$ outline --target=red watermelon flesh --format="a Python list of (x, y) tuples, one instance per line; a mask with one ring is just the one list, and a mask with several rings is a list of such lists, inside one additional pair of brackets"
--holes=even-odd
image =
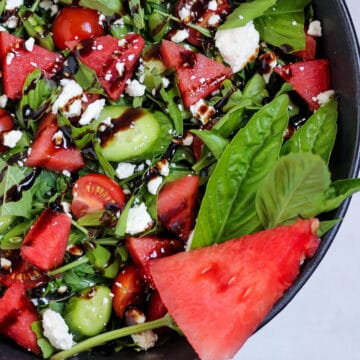
[(200, 100), (205, 98), (218, 89), (219, 89), (223, 81), (232, 75), (231, 69), (224, 65), (204, 55), (187, 49), (173, 42), (167, 40), (163, 40), (160, 48), (160, 52), (165, 66), (175, 68), (178, 79), (179, 88), (185, 106), (188, 108)]
[(93, 69), (96, 73), (100, 83), (110, 98), (116, 102), (126, 87), (126, 81), (132, 77), (135, 68), (145, 44), (144, 40), (139, 34), (130, 33), (120, 40), (110, 35), (96, 37), (82, 41), (78, 46), (76, 51), (81, 61), (87, 66)]
[(19, 99), (22, 93), (22, 89), (27, 76), (37, 68), (40, 68), (49, 78), (60, 69), (63, 59), (61, 55), (50, 51), (35, 44), (31, 51), (26, 49), (24, 40), (5, 32), (0, 32), (0, 58), (2, 59), (3, 83), (5, 94), (11, 99)]
[(319, 223), (317, 219), (299, 220), (295, 225), (283, 226), (238, 238), (221, 244), (182, 253), (151, 261), (150, 268), (153, 279), (161, 298), (169, 312), (202, 360), (215, 360), (230, 359), (252, 334), (274, 305), (291, 285), (299, 273), (300, 264), (304, 258), (313, 255), (319, 244), (319, 239), (314, 235)]

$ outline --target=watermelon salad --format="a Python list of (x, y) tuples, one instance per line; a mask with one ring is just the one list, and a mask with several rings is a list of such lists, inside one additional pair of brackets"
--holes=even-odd
[(311, 1), (263, 0), (244, 1), (216, 0), (110, 0), (35, 0), (0, 0), (0, 336), (43, 358), (64, 359), (85, 351), (133, 349), (144, 351), (160, 345), (176, 332), (185, 336), (202, 360), (231, 359), (298, 276), (303, 262), (314, 255), (324, 234), (341, 220), (325, 216), (360, 188), (359, 179), (333, 179), (328, 168), (337, 132), (337, 97), (332, 87), (329, 61), (319, 52), (323, 30)]

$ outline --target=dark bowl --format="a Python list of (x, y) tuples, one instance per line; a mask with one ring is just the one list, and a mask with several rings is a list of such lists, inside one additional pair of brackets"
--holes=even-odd
[[(322, 53), (331, 61), (332, 84), (339, 98), (339, 112), (338, 135), (331, 163), (333, 180), (352, 177), (357, 177), (360, 163), (360, 156), (359, 152), (360, 140), (360, 62), (359, 47), (354, 27), (344, 0), (314, 0), (317, 16), (322, 22), (324, 33), (322, 40)], [(317, 267), (326, 253), (335, 237), (340, 225), (340, 223), (325, 235), (317, 252), (311, 260), (305, 263), (299, 276), (293, 285), (279, 301), (268, 315), (259, 328), (263, 326), (268, 322), (286, 306), (306, 282)], [(142, 360), (191, 360), (199, 359), (184, 338), (176, 336), (165, 344), (147, 352), (138, 353), (131, 351), (125, 351), (121, 353), (121, 359)], [(26, 360), (37, 359), (33, 355), (25, 352), (9, 341), (0, 338), (0, 360), (8, 360), (17, 359)], [(73, 359), (111, 360), (119, 358), (119, 354), (108, 355), (85, 353)], [(350, 201), (348, 198), (338, 210), (330, 214), (328, 218), (344, 218)]]

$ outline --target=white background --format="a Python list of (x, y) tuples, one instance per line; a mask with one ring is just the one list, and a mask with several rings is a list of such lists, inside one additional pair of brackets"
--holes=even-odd
[[(250, 338), (235, 358), (239, 360), (360, 360), (360, 223), (360, 193), (353, 196), (347, 215), (329, 251), (320, 265), (308, 282), (286, 308), (267, 325)], [(360, 38), (360, 0), (348, 0), (347, 3), (359, 36)]]

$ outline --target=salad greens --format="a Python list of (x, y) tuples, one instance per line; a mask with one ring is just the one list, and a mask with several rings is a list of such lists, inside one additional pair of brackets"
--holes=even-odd
[[(334, 96), (314, 112), (289, 83), (284, 82), (273, 72), (267, 56), (275, 57), (277, 66), (303, 61), (297, 52), (306, 48), (304, 29), (316, 18), (310, 0), (197, 1), (131, 0), (127, 2), (118, 0), (42, 1), (38, 0), (10, 8), (11, 1), (0, 1), (1, 30), (26, 40), (32, 39), (41, 47), (60, 54), (64, 60), (60, 70), (50, 76), (36, 66), (26, 78), (20, 98), (7, 98), (4, 80), (0, 89), (0, 110), (12, 119), (14, 127), (0, 132), (0, 295), (6, 291), (5, 277), (10, 273), (4, 264), (10, 258), (18, 277), (15, 262), (22, 261), (20, 253), (24, 239), (45, 209), (50, 208), (71, 217), (71, 230), (62, 264), (47, 271), (35, 270), (47, 278), (40, 285), (27, 289), (40, 317), (50, 309), (64, 316), (78, 343), (66, 348), (54, 345), (45, 334), (42, 321), (33, 322), (32, 326), (44, 358), (63, 359), (109, 342), (118, 350), (129, 346), (143, 351), (149, 347), (129, 336), (165, 326), (180, 332), (168, 314), (155, 320), (139, 323), (117, 316), (111, 309), (112, 295), (110, 291), (123, 271), (134, 265), (126, 241), (130, 237), (156, 237), (177, 238), (158, 218), (159, 191), (165, 186), (188, 175), (198, 176), (200, 180), (195, 205), (194, 228), (184, 247), (188, 250), (211, 245), (269, 228), (291, 223), (300, 217), (307, 218), (321, 215), (320, 237), (341, 219), (327, 220), (326, 213), (335, 209), (347, 198), (360, 190), (360, 179), (332, 179), (329, 168), (337, 131), (338, 101)], [(86, 49), (87, 38), (73, 50), (56, 48), (52, 26), (55, 18), (63, 9), (74, 5), (98, 11), (98, 24), (120, 44), (129, 33), (141, 36), (146, 43), (122, 94), (114, 101), (102, 84), (100, 74), (82, 61), (79, 54)], [(180, 42), (190, 54), (194, 51), (226, 65), (214, 41), (216, 31), (237, 29), (253, 22), (261, 43), (242, 69), (223, 81), (220, 86), (202, 101), (210, 116), (204, 120), (194, 108), (185, 106), (181, 85), (181, 73), (166, 65), (159, 53), (160, 43), (164, 38)], [(25, 166), (44, 120), (52, 114), (56, 118), (55, 125), (61, 133), (60, 140), (54, 135), (51, 141), (61, 141), (56, 146), (79, 151), (85, 164), (76, 171), (59, 171), (41, 166)], [(75, 183), (80, 179), (91, 174), (101, 174), (116, 182), (124, 192), (124, 204), (121, 208), (105, 202), (100, 208), (74, 216)], [(81, 113), (71, 117), (65, 107), (54, 110), (54, 104), (63, 96), (66, 80), (81, 90), (71, 101), (80, 101)], [(95, 309), (94, 316), (102, 316), (107, 319), (94, 330), (88, 323), (88, 334), (82, 328), (82, 311), (89, 306)], [(146, 227), (130, 231), (131, 212), (143, 206), (150, 219)], [(211, 26), (198, 19), (187, 21), (194, 2), (199, 4), (214, 17)], [(147, 302), (154, 290), (146, 284), (141, 300), (130, 304), (145, 317)], [(88, 122), (81, 124), (80, 118), (92, 102), (92, 98), (105, 104)], [(119, 142), (105, 147), (103, 137), (116, 126), (120, 128), (116, 133)], [(137, 117), (125, 131), (119, 120), (130, 113)], [(15, 143), (6, 142), (5, 138), (10, 131), (19, 136)], [(90, 301), (85, 297), (95, 289), (102, 289)], [(229, 7), (218, 14), (217, 9), (224, 4)], [(149, 183), (155, 178), (159, 182), (155, 188)], [(13, 16), (17, 23), (15, 27), (8, 20)], [(145, 218), (143, 212), (136, 224)], [(176, 38), (185, 31), (185, 38)], [(121, 78), (123, 69), (117, 68)]]

